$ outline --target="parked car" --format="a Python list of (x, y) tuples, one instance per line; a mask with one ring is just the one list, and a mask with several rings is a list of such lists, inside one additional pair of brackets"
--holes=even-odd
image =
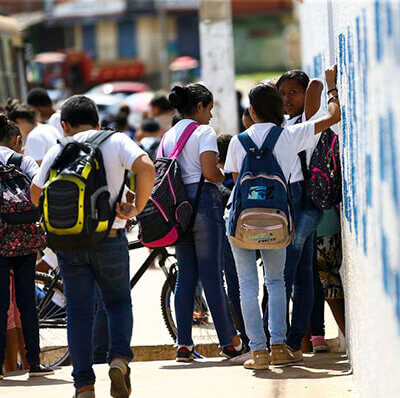
[(123, 95), (128, 96), (132, 94), (144, 92), (149, 91), (149, 87), (145, 83), (135, 82), (121, 82), (115, 81), (117, 82), (111, 82), (98, 85), (90, 89), (86, 94), (97, 94), (112, 95), (119, 94)]

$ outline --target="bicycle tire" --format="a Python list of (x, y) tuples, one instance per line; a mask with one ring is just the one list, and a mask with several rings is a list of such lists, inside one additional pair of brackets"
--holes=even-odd
[[(173, 264), (170, 268), (168, 278), (164, 283), (161, 292), (161, 306), (162, 314), (166, 327), (174, 342), (176, 342), (177, 336), (177, 328), (174, 316), (174, 309), (172, 306), (172, 299), (176, 282), (177, 265)], [(196, 344), (218, 344), (218, 338), (211, 316), (207, 315), (203, 319), (193, 316), (192, 334)], [(204, 298), (199, 293), (199, 289), (196, 289), (195, 298), (195, 306), (201, 306), (203, 308), (200, 312), (204, 311)]]
[[(39, 305), (44, 302), (42, 301), (37, 294), (36, 301), (38, 310), (39, 326), (39, 332), (41, 351), (41, 359), (43, 364), (52, 367), (60, 366), (69, 364), (69, 356), (68, 345), (57, 346), (54, 339), (58, 337), (51, 334), (51, 330), (61, 330), (65, 329), (65, 332), (55, 333), (56, 335), (62, 334), (66, 336), (66, 318), (65, 309), (64, 309), (56, 304), (51, 300), (44, 306)], [(36, 272), (35, 277), (35, 285), (42, 291), (50, 286), (54, 281), (54, 276), (40, 272)], [(58, 295), (57, 298), (65, 301), (62, 282), (59, 279), (54, 286), (54, 293)]]

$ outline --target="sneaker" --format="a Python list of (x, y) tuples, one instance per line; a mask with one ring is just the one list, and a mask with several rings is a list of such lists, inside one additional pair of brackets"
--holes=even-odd
[(298, 364), (303, 362), (303, 358), (301, 350), (294, 351), (284, 343), (277, 345), (271, 345), (271, 365), (278, 366), (288, 366), (294, 364)]
[(316, 353), (328, 352), (331, 350), (330, 349), (325, 340), (324, 336), (312, 336), (311, 339), (312, 344), (313, 348), (313, 352)]
[(239, 356), (242, 355), (243, 351), (243, 350), (242, 346), (240, 350), (238, 350), (232, 345), (230, 345), (228, 346), (222, 347), (221, 352), (220, 350), (220, 355), (228, 359), (231, 359)]
[(115, 398), (128, 398), (131, 393), (130, 370), (129, 366), (121, 359), (115, 359), (110, 362), (109, 376), (111, 380), (111, 396)]
[(37, 365), (31, 365), (30, 368), (29, 373), (29, 377), (37, 377), (50, 375), (54, 375), (54, 371), (52, 368), (44, 366), (44, 365), (39, 364)]
[(72, 397), (75, 398), (95, 398), (95, 395), (94, 390), (87, 390), (89, 391), (78, 392), (76, 391), (74, 396)]
[(176, 357), (176, 361), (179, 362), (188, 362), (192, 361), (193, 357), (194, 348), (193, 347), (190, 351), (188, 347), (182, 346), (177, 349)]
[(0, 369), (0, 380), (4, 379), (3, 368), (1, 364)]
[(233, 365), (242, 365), (247, 361), (251, 359), (252, 359), (253, 356), (251, 351), (247, 351), (247, 352), (233, 358), (229, 359), (229, 363)]
[(246, 361), (243, 366), (247, 369), (258, 370), (265, 370), (269, 369), (269, 354), (267, 350), (255, 350), (257, 351), (252, 351), (252, 358)]

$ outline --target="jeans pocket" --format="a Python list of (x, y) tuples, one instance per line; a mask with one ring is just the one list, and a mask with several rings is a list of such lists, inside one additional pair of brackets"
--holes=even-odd
[(126, 243), (119, 242), (112, 244), (106, 244), (100, 248), (96, 251), (97, 263), (98, 271), (100, 276), (105, 279), (110, 280), (117, 280), (123, 278), (127, 274), (129, 266), (129, 258), (128, 251)]
[(85, 263), (85, 255), (81, 252), (57, 252), (57, 258), (61, 272), (62, 276), (68, 277), (72, 277), (76, 276), (87, 266)]

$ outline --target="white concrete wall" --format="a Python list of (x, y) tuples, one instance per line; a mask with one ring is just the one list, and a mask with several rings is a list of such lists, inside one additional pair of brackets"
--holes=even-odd
[(342, 230), (344, 246), (344, 277), (346, 296), (347, 341), (356, 384), (360, 397), (374, 398), (379, 397), (392, 398), (400, 396), (400, 162), (400, 43), (400, 2), (396, 0), (332, 0), (330, 7), (327, 0), (305, 0), (300, 9), (302, 40), (303, 68), (313, 76), (320, 76), (333, 58), (338, 64), (338, 84), (342, 109), (342, 120), (340, 131), (344, 183), (343, 222)]

